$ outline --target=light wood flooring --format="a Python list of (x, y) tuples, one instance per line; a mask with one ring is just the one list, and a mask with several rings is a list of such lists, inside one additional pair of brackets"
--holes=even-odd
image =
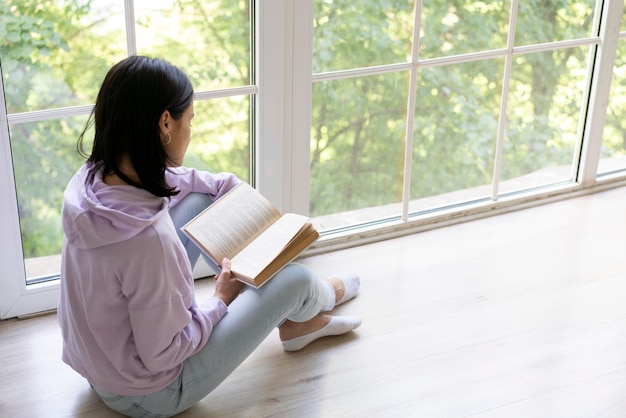
[[(622, 188), (383, 242), (303, 260), (322, 276), (337, 270), (356, 269), (362, 276), (361, 296), (337, 309), (342, 313), (362, 315), (363, 326), (347, 336), (321, 339), (298, 353), (284, 353), (274, 332), (219, 388), (181, 417), (622, 417), (626, 417), (626, 189)], [(86, 382), (60, 361), (61, 342), (55, 314), (26, 320), (8, 320), (0, 323), (0, 417), (115, 417), (92, 392)], [(199, 300), (212, 293), (212, 280), (197, 281)]]

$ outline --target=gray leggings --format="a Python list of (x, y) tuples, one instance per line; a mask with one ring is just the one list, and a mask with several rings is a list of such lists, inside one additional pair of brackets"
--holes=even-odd
[[(163, 390), (149, 395), (139, 396), (121, 396), (94, 388), (109, 408), (131, 417), (171, 416), (186, 410), (205, 397), (233, 372), (273, 330), (287, 319), (297, 322), (308, 321), (321, 312), (330, 310), (334, 307), (335, 295), (331, 287), (320, 280), (305, 266), (291, 263), (279, 272), (275, 277), (259, 289), (247, 288), (229, 307), (227, 313), (213, 330), (206, 345), (201, 351), (185, 360), (183, 370), (176, 380)], [(203, 194), (191, 194), (169, 211), (175, 225), (178, 229), (213, 202)], [(181, 231), (180, 236), (193, 266), (200, 255), (200, 251)]]

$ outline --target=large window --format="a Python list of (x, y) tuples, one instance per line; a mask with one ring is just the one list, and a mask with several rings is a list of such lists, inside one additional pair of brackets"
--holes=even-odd
[[(343, 0), (318, 0), (314, 1), (313, 96), (311, 139), (311, 212), (327, 229), (338, 230), (371, 224), (374, 213), (382, 219), (408, 219), (434, 210), (492, 201), (552, 186), (578, 185), (582, 159), (595, 157), (581, 153), (593, 101), (607, 96), (597, 85), (599, 77), (611, 79), (612, 68), (603, 68), (599, 58), (608, 56), (617, 36), (616, 19), (608, 12), (621, 16), (623, 6), (616, 2), (588, 0), (548, 1), (419, 1), (356, 2)], [(624, 42), (622, 38), (615, 68), (615, 78), (602, 153), (602, 170), (624, 170), (624, 102)]]
[[(621, 16), (621, 4), (591, 0), (578, 0), (542, 2), (509, 0), (452, 2), (435, 0), (415, 3), (401, 0), (364, 5), (346, 0), (316, 0), (313, 59), (314, 72), (311, 155), (311, 212), (326, 227), (339, 230), (357, 223), (370, 224), (373, 212), (386, 219), (413, 217), (438, 208), (496, 201), (503, 197), (553, 185), (579, 182), (582, 143), (591, 110), (590, 95), (606, 95), (597, 85), (598, 77), (610, 77), (610, 72), (600, 66), (600, 57), (616, 40), (617, 28), (607, 12), (611, 6)], [(603, 155), (610, 156), (602, 164), (623, 172), (624, 134), (623, 46), (621, 39), (615, 70), (612, 98)]]
[(50, 2), (0, 0), (0, 60), (3, 84), (0, 105), (0, 193), (7, 197), (0, 202), (0, 264), (8, 267), (0, 281), (0, 318), (55, 307), (62, 236), (60, 218), (63, 187), (82, 162), (74, 146), (85, 123), (104, 75), (113, 63), (132, 53), (162, 57), (181, 67), (191, 77), (196, 93), (193, 138), (185, 164), (214, 171), (230, 171), (256, 186), (282, 209), (310, 214), (323, 233), (313, 251), (336, 248), (339, 242), (358, 243), (417, 229), (424, 224), (497, 209), (502, 202), (511, 207), (550, 195), (588, 190), (601, 183), (617, 184), (626, 178), (626, 27), (622, 0), (495, 0), (491, 1), (401, 0), (375, 1), (317, 0), (175, 0), (61, 0)]
[[(104, 75), (114, 63), (131, 54), (161, 57), (182, 68), (191, 79), (196, 95), (193, 137), (186, 163), (202, 169), (233, 172), (246, 181), (251, 181), (251, 138), (253, 94), (257, 92), (252, 79), (254, 32), (252, 5), (248, 2), (181, 0), (176, 1), (106, 0), (91, 2), (64, 0), (44, 4), (34, 1), (15, 2), (2, 0), (0, 4), (0, 48), (0, 59), (8, 125), (10, 148), (3, 144), (3, 154), (12, 156), (13, 177), (19, 221), (19, 239), (23, 264), (16, 272), (26, 290), (58, 280), (62, 239), (60, 214), (64, 187), (83, 161), (76, 149), (77, 138), (85, 125)], [(56, 301), (51, 297), (46, 307), (54, 308)]]

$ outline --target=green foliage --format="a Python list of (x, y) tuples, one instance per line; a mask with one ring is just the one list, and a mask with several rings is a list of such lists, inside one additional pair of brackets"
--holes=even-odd
[[(136, 12), (138, 23), (138, 53), (165, 59), (182, 69), (189, 77), (196, 91), (244, 86), (250, 84), (250, 9), (247, 1), (213, 0), (209, 2), (200, 0), (177, 0), (171, 7), (160, 10), (152, 7), (138, 8)], [(193, 121), (192, 138), (185, 164), (213, 171), (228, 171), (247, 181), (250, 177), (250, 99), (246, 98), (223, 99), (195, 102), (195, 116)]]
[(415, 120), (415, 131), (411, 196), (415, 198), (426, 197), (483, 185), (490, 183), (493, 170), (494, 146), (496, 138), (499, 106), (499, 89), (503, 67), (503, 61), (493, 62), (475, 62), (458, 65), (423, 69), (420, 73)]
[[(403, 77), (376, 76), (347, 81), (324, 82), (314, 86), (311, 169), (311, 215), (319, 215), (400, 201), (402, 136), (405, 128), (407, 85), (397, 81)], [(491, 184), (502, 92), (503, 59), (487, 59), (467, 63), (421, 67), (418, 73), (411, 178), (411, 199), (417, 199)], [(576, 150), (577, 130), (586, 71), (587, 49), (571, 48), (517, 57), (513, 66), (513, 78), (508, 107), (502, 179), (511, 179), (549, 167), (571, 164)], [(413, 24), (413, 2), (398, 0), (367, 2), (351, 2), (340, 0), (315, 1), (314, 68), (317, 72), (404, 62), (410, 59)], [(436, 0), (423, 3), (418, 61), (506, 48), (511, 2), (507, 0), (483, 1)], [(521, 45), (590, 36), (594, 0), (530, 0), (520, 2), (515, 43)], [(372, 98), (372, 91), (384, 92)]]
[(526, 45), (532, 43), (538, 43), (580, 38), (594, 35), (591, 32), (595, 0), (525, 0), (518, 3), (518, 20), (516, 29), (516, 45)]
[(14, 125), (11, 130), (11, 142), (14, 159), (14, 167), (18, 197), (18, 208), (20, 217), (23, 246), (25, 257), (29, 257), (59, 253), (61, 232), (60, 214), (63, 189), (82, 161), (76, 153), (71, 151), (75, 150), (76, 139), (87, 118), (72, 118), (61, 120), (55, 120), (37, 123)]
[[(409, 73), (405, 72), (316, 83), (313, 87), (311, 142), (311, 212), (314, 216), (399, 202), (402, 194)], [(93, 103), (105, 71), (127, 54), (121, 2), (110, 3), (88, 0), (0, 0), (0, 54), (9, 113)], [(315, 0), (313, 69), (315, 73), (406, 62), (411, 59), (412, 42), (419, 41), (418, 62), (460, 54), (506, 48), (511, 0), (434, 0), (423, 3), (420, 40), (413, 39), (414, 0)], [(413, 132), (411, 195), (414, 199), (491, 184), (504, 69), (504, 59), (485, 59), (466, 63), (421, 67), (418, 72)], [(576, 132), (586, 71), (587, 49), (574, 48), (516, 56), (509, 97), (502, 179), (511, 179), (549, 167), (571, 164), (576, 145)], [(249, 2), (242, 0), (177, 0), (161, 10), (145, 2), (136, 2), (138, 53), (165, 58), (185, 70), (197, 91), (242, 86), (251, 83), (250, 17)], [(64, 185), (82, 162), (74, 148), (86, 116), (10, 126), (25, 256), (32, 257), (60, 252), (60, 210)], [(245, 180), (250, 179), (250, 97), (196, 101), (192, 140), (186, 164), (215, 171), (232, 171)], [(520, 3), (514, 44), (519, 45), (589, 36), (593, 18), (594, 0), (525, 0)], [(614, 97), (607, 116), (607, 133), (603, 156), (624, 155), (626, 147), (624, 53), (623, 39), (614, 84)]]
[[(0, 40), (0, 59), (4, 76), (5, 94), (9, 113), (57, 107), (61, 104), (77, 103), (71, 86), (58, 76), (71, 77), (54, 63), (70, 50), (72, 20), (80, 19), (88, 9), (88, 4), (74, 5), (68, 2), (42, 2), (29, 1), (13, 2), (1, 1), (0, 6)], [(26, 257), (60, 252), (60, 204), (64, 187), (81, 160), (73, 153), (75, 141), (84, 121), (73, 119), (15, 125), (11, 127), (11, 140), (24, 251)]]
[(313, 120), (311, 170), (311, 197), (311, 211), (314, 215), (338, 211), (382, 205), (390, 201), (399, 201), (402, 196), (401, 192), (403, 171), (402, 166), (404, 152), (403, 141), (405, 131), (407, 78), (403, 75), (391, 75), (352, 79), (336, 82), (319, 83), (314, 86)]
[[(622, 39), (619, 44), (616, 59), (614, 76), (611, 87), (611, 95), (607, 112), (607, 117), (603, 140), (602, 156), (606, 158), (626, 156), (626, 40)], [(626, 19), (622, 20), (622, 30), (626, 29)]]
[(502, 48), (506, 47), (510, 1), (500, 0), (487, 2), (479, 1), (463, 1), (456, 0), (452, 1), (425, 2), (421, 23), (423, 27), (420, 42), (421, 47), (419, 53), (421, 59), (432, 58)]
[[(127, 55), (121, 2), (107, 4), (90, 0), (22, 1), (0, 0), (0, 54), (9, 113), (13, 113), (93, 103), (105, 73), (116, 62)], [(166, 10), (138, 9), (139, 28), (148, 43), (138, 43), (139, 53), (166, 58), (187, 72), (196, 89), (221, 88), (248, 84), (250, 79), (249, 36), (249, 10), (246, 2), (214, 1), (210, 3), (194, 0), (180, 0)], [(74, 172), (83, 162), (76, 151), (76, 141), (86, 122), (86, 116), (14, 125), (10, 129), (24, 254), (27, 258), (59, 253), (61, 249), (61, 233), (60, 214), (63, 190)], [(239, 100), (222, 100), (203, 102), (197, 106), (189, 164), (217, 171), (232, 171), (245, 180), (249, 178), (249, 99)], [(197, 51), (206, 51), (206, 59), (199, 59)]]
[(411, 54), (412, 14), (413, 2), (409, 0), (371, 0), (358, 2), (347, 0), (336, 0), (332, 1), (315, 1), (314, 42), (313, 68), (315, 72), (363, 67), (407, 61)]

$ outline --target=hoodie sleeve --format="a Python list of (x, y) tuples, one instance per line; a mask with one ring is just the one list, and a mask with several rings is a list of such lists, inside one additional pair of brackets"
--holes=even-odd
[(174, 206), (190, 193), (194, 192), (206, 194), (210, 196), (212, 200), (216, 200), (241, 182), (234, 174), (225, 172), (214, 174), (210, 172), (184, 167), (169, 168), (166, 172), (166, 180), (169, 185), (176, 188), (180, 193), (172, 197), (170, 201), (170, 207)]
[(158, 228), (169, 229), (169, 225), (156, 225), (141, 233), (142, 238), (135, 243), (137, 248), (133, 264), (125, 276), (132, 278), (124, 283), (122, 290), (128, 300), (128, 309), (135, 347), (140, 358), (146, 369), (153, 374), (170, 370), (180, 365), (185, 359), (199, 351), (206, 343), (214, 327), (226, 313), (227, 307), (221, 299), (214, 297), (209, 299), (200, 306), (195, 302), (195, 298), (190, 268), (183, 249), (176, 245), (170, 234), (164, 234)]

